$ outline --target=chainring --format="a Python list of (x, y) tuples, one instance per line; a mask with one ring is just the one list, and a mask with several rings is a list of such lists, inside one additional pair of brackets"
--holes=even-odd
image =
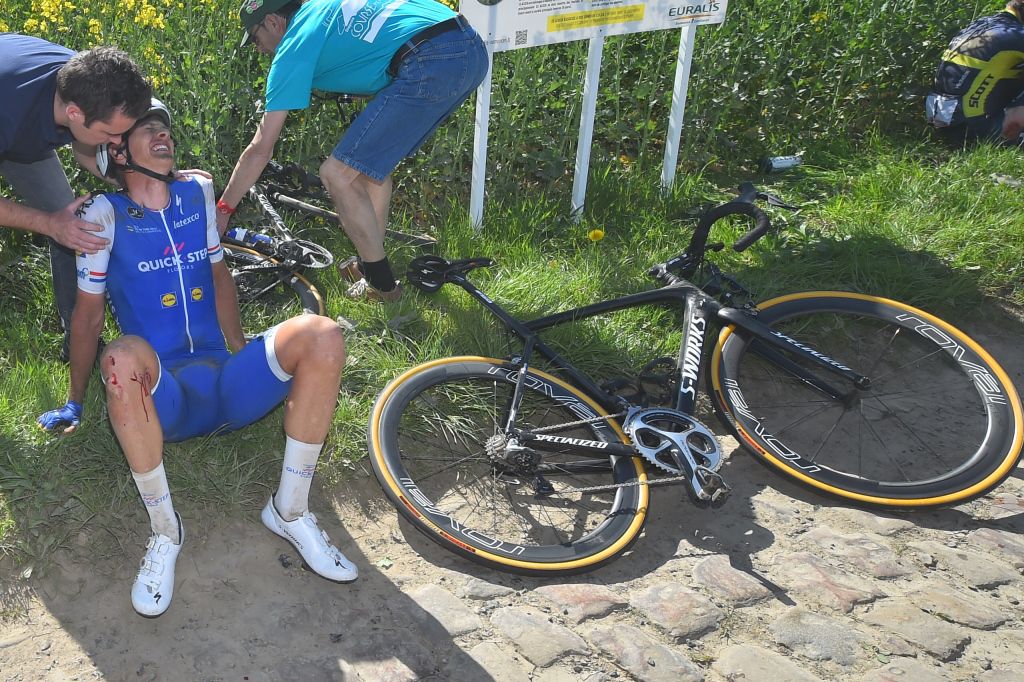
[(635, 447), (644, 459), (661, 470), (673, 475), (694, 474), (680, 466), (681, 459), (689, 462), (691, 469), (701, 468), (717, 471), (722, 463), (722, 454), (715, 436), (703, 423), (684, 413), (666, 408), (642, 408), (631, 411), (624, 421), (623, 428), (630, 437)]

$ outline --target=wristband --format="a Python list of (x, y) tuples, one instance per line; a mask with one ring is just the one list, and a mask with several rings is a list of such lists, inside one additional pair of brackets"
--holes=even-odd
[(227, 215), (231, 215), (235, 213), (237, 209), (230, 206), (222, 199), (219, 199), (216, 204), (216, 208), (218, 212)]

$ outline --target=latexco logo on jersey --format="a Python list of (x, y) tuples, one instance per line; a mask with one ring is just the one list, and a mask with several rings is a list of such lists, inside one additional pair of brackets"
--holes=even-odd
[(178, 220), (174, 220), (172, 225), (174, 229), (178, 229), (182, 227), (186, 226), (196, 221), (200, 218), (200, 214), (198, 212)]

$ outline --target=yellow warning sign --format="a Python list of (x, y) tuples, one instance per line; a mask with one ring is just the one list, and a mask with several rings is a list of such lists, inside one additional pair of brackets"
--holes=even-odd
[(584, 11), (550, 16), (547, 19), (547, 32), (553, 32), (612, 25), (644, 20), (645, 4), (636, 5)]

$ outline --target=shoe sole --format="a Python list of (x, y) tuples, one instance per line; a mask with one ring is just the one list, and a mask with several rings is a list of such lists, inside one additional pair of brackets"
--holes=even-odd
[(295, 550), (299, 557), (302, 568), (319, 578), (337, 584), (350, 584), (358, 580), (358, 575), (354, 578), (347, 580), (336, 579), (324, 576), (311, 567), (304, 558), (300, 550), (288, 536), (279, 532), (273, 528), (269, 526), (264, 522), (263, 524), (265, 528), (276, 536), (284, 540)]

